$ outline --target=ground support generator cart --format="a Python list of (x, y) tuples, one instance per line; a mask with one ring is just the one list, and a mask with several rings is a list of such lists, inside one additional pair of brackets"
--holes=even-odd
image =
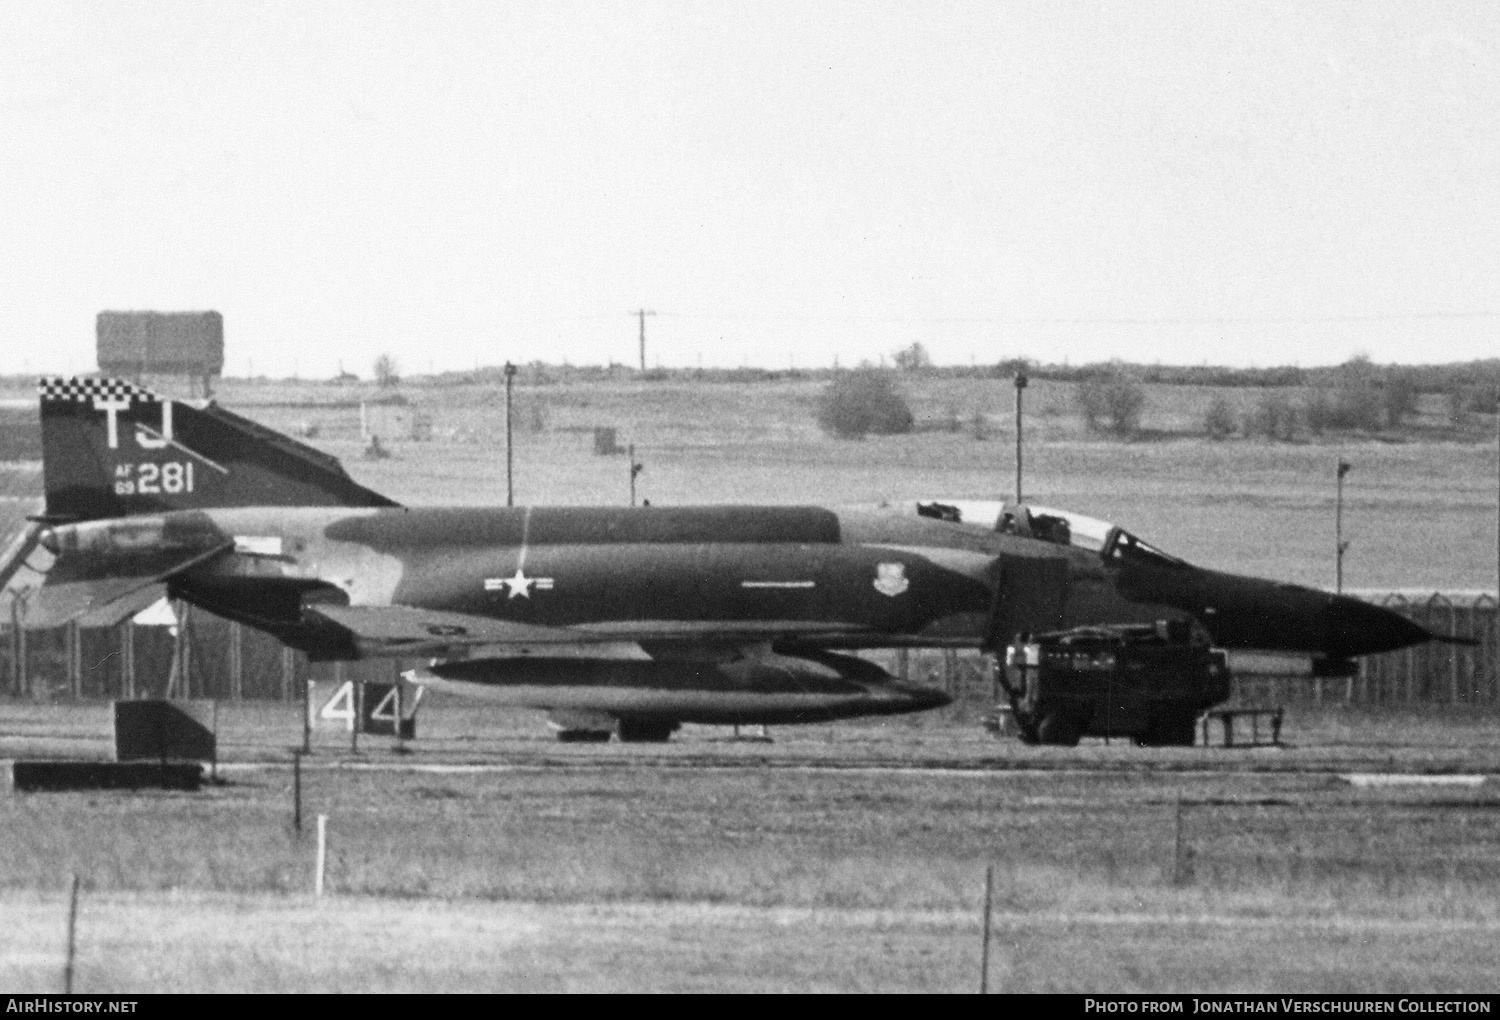
[(1025, 743), (1076, 746), (1081, 736), (1130, 737), (1141, 746), (1193, 746), (1199, 714), (1231, 697), (1231, 679), (1225, 653), (1210, 646), (1208, 635), (1201, 628), (1182, 621), (1160, 621), (1156, 624), (1085, 627), (1036, 635), (1010, 645), (996, 677), (1010, 704), (999, 706), (990, 727), (998, 731), (1007, 707), (1016, 731)]

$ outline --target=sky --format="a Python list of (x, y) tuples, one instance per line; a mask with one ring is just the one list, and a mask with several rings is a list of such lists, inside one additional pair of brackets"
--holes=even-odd
[(225, 317), (227, 373), (328, 377), (342, 368), (367, 376), (377, 355), (390, 354), (408, 375), (517, 361), (635, 364), (644, 307), (649, 365), (803, 367), (876, 361), (920, 341), (937, 363), (1128, 361), (1225, 365), (1334, 364), (1363, 353), (1378, 362), (1451, 362), (1500, 354), (1500, 4), (1424, 2), (901, 2), (812, 0), (736, 2), (267, 2), (4, 2), (0, 26), (0, 373), (91, 371), (99, 310), (219, 310)]

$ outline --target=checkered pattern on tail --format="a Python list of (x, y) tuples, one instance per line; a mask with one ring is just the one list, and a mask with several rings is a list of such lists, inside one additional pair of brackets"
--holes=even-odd
[(38, 391), (42, 401), (91, 401), (96, 398), (120, 398), (143, 402), (157, 401), (161, 399), (158, 395), (127, 381), (110, 378), (76, 377), (42, 377), (38, 384)]

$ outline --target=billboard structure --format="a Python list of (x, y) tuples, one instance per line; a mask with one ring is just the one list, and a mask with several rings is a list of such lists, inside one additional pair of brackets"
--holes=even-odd
[(137, 311), (103, 311), (97, 315), (97, 364), (102, 374), (132, 379), (142, 385), (159, 384), (160, 379), (187, 380), (189, 397), (211, 397), (213, 379), (222, 374), (224, 362), (224, 332), (222, 315), (215, 311), (173, 312)]

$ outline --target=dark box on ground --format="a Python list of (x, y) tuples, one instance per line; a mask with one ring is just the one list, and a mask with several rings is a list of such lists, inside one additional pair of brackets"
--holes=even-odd
[(149, 700), (132, 700), (114, 702), (115, 757), (120, 762), (150, 759), (160, 761), (182, 760), (201, 761), (216, 759), (216, 737), (211, 727), (212, 704), (204, 702)]
[(22, 761), (15, 761), (12, 766), (12, 789), (22, 792), (50, 792), (75, 790), (152, 789), (195, 791), (201, 788), (203, 767), (195, 762)]

